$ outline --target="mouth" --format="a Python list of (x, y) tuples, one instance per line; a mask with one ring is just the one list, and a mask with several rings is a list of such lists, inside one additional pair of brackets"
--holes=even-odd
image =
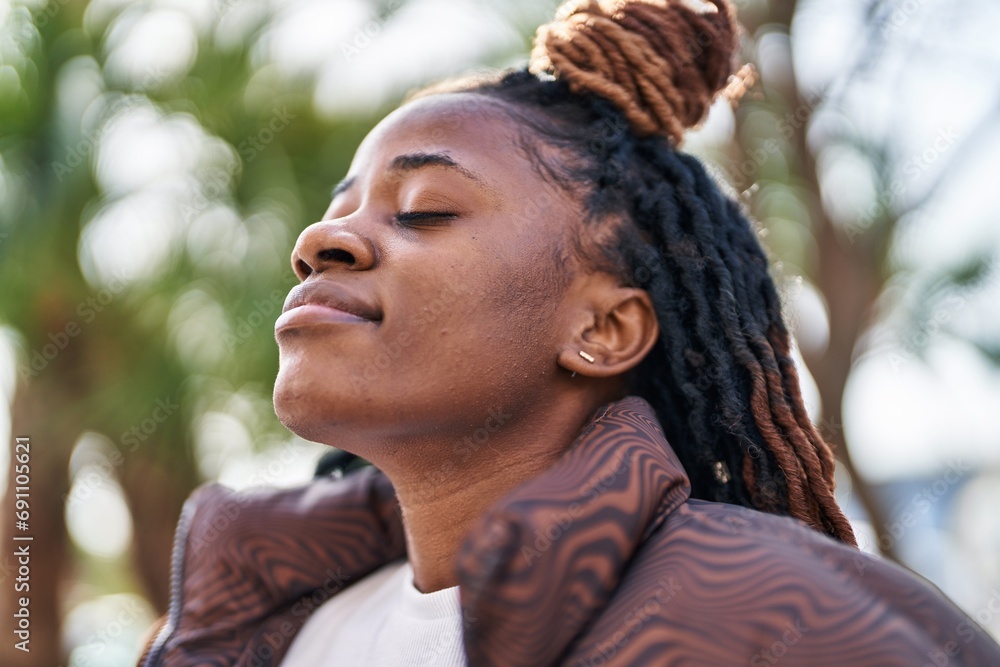
[(291, 290), (285, 302), (282, 313), (275, 323), (275, 333), (301, 328), (358, 324), (379, 324), (382, 319), (382, 312), (377, 306), (341, 285), (324, 280), (317, 280), (299, 285)]

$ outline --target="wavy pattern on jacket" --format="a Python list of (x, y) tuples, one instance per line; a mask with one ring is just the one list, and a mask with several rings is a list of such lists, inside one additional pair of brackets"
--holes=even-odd
[[(200, 487), (190, 500), (206, 510), (196, 514), (184, 548), (182, 610), (177, 628), (167, 627), (162, 660), (154, 663), (165, 665), (269, 665), (285, 650), (312, 610), (350, 584), (376, 569), (379, 565), (404, 555), (404, 540), (393, 489), (384, 476), (365, 469), (343, 480), (321, 479), (304, 488), (237, 493), (217, 484)], [(274, 612), (281, 610), (279, 623)]]
[(500, 501), (466, 540), (458, 561), (461, 599), (467, 614), (466, 651), (473, 664), (494, 664), (490, 656), (506, 655), (511, 664), (550, 664), (596, 610), (602, 607), (617, 586), (627, 563), (646, 534), (658, 528), (666, 515), (686, 499), (690, 489), (679, 463), (655, 443), (664, 439), (658, 423), (630, 400), (604, 410), (582, 433), (566, 455), (542, 476), (528, 482)]
[[(689, 499), (689, 483), (647, 402), (631, 396), (597, 410), (562, 459), (497, 502), (468, 534), (456, 562), (465, 623), (464, 644), (471, 667), (631, 667), (635, 666), (874, 667), (929, 665), (952, 667), (998, 667), (1000, 647), (931, 585), (903, 569), (828, 538), (796, 520), (734, 506)], [(162, 649), (151, 651), (143, 667), (207, 666), (276, 667), (311, 611), (345, 587), (387, 562), (406, 555), (399, 510), (390, 482), (380, 472), (367, 468), (341, 480), (323, 479), (297, 489), (237, 493), (213, 484), (193, 494), (191, 530), (180, 535), (182, 569), (178, 570), (176, 617), (161, 631)]]
[(1000, 665), (1000, 650), (983, 632), (931, 586), (897, 566), (836, 543), (796, 521), (691, 499), (676, 511), (657, 534), (641, 548), (613, 599), (561, 665), (748, 665), (758, 667), (777, 665), (844, 666)]

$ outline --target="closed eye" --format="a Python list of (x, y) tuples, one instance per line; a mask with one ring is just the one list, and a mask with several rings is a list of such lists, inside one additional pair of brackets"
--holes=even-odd
[(457, 214), (447, 212), (427, 211), (409, 211), (407, 212), (400, 212), (395, 215), (395, 221), (401, 225), (407, 227), (423, 227), (443, 225), (452, 220), (458, 217)]

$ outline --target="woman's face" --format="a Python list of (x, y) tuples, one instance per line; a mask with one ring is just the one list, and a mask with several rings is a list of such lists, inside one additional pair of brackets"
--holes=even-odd
[(545, 407), (563, 374), (555, 362), (567, 328), (562, 308), (573, 260), (559, 260), (580, 212), (564, 193), (541, 178), (520, 149), (518, 129), (496, 101), (473, 94), (448, 94), (419, 99), (388, 116), (365, 139), (323, 219), (301, 233), (291, 259), (302, 284), (293, 289), (275, 328), (281, 362), (274, 393), (275, 411), (285, 426), (305, 438), (346, 448), (365, 456), (413, 438), (458, 439), (499, 420), (509, 424)]

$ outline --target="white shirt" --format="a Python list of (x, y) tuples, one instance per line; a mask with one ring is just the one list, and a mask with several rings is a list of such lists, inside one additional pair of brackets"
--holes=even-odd
[(414, 587), (411, 564), (404, 560), (387, 564), (334, 596), (314, 611), (294, 639), (280, 667), (467, 667), (462, 641), (462, 619), (457, 586), (425, 594)]

